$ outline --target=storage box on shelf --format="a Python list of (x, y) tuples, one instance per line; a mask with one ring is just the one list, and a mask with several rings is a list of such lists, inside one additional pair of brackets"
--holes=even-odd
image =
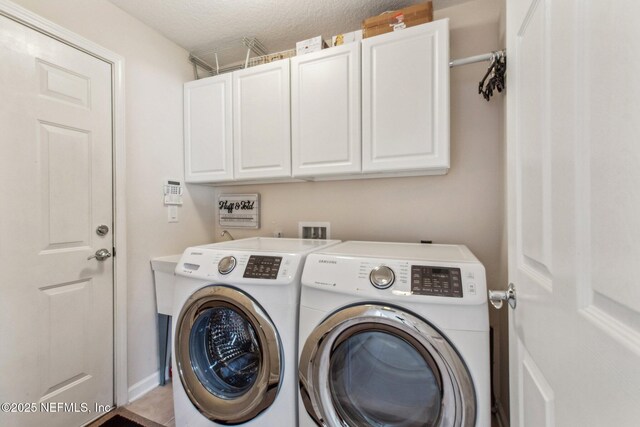
[(323, 40), (321, 36), (317, 36), (306, 40), (300, 41), (296, 43), (296, 55), (302, 55), (319, 51), (328, 46), (326, 44)]
[(230, 74), (185, 84), (185, 182), (236, 184), (438, 174), (445, 174), (449, 167), (449, 93), (448, 20), (441, 20), (304, 55), (234, 72)]
[(296, 49), (291, 49), (283, 51), (256, 57), (250, 58), (248, 62), (248, 67), (252, 67), (255, 66), (269, 63), (289, 58), (296, 56)]
[(363, 36), (362, 30), (358, 30), (350, 32), (339, 34), (335, 36), (332, 36), (331, 42), (333, 47), (350, 43), (359, 42), (362, 40)]
[(386, 33), (400, 30), (433, 21), (433, 12), (432, 1), (417, 4), (402, 9), (386, 12), (380, 15), (365, 19), (362, 24), (363, 38), (368, 38)]

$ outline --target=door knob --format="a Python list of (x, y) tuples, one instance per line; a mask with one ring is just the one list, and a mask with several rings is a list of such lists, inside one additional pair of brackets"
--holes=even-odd
[(95, 258), (99, 261), (103, 261), (112, 256), (108, 249), (104, 248), (96, 251), (95, 254), (87, 258), (87, 260), (91, 260), (91, 259)]
[(488, 295), (489, 299), (491, 303), (496, 309), (500, 309), (502, 306), (505, 299), (514, 310), (516, 307), (516, 294), (515, 285), (512, 283), (510, 283), (506, 291), (497, 291), (489, 290)]

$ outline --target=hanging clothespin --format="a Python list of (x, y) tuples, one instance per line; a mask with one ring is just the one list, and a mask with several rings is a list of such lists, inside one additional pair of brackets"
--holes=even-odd
[[(504, 78), (506, 71), (506, 55), (501, 51), (491, 52), (491, 63), (484, 77), (479, 85), (479, 92), (488, 102), (493, 95), (494, 89), (501, 93), (505, 86), (505, 82)], [(485, 82), (491, 73), (491, 78), (485, 83)]]
[(480, 82), (479, 81), (478, 93), (481, 94), (488, 100), (486, 93), (487, 93), (487, 89), (485, 89), (485, 82), (494, 69), (496, 58), (496, 54), (495, 52), (491, 52), (490, 60), (490, 64), (484, 76)]

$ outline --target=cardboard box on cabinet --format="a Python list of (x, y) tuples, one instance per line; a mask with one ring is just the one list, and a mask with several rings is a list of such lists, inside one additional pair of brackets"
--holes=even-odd
[(296, 55), (302, 55), (307, 53), (316, 52), (321, 50), (327, 47), (327, 44), (323, 41), (322, 36), (317, 36), (306, 40), (300, 41), (296, 43)]
[(433, 20), (433, 10), (432, 1), (418, 4), (394, 11), (386, 12), (380, 15), (365, 19), (362, 24), (363, 38), (367, 38), (402, 29), (430, 22)]
[(337, 46), (350, 43), (356, 42), (362, 40), (362, 30), (358, 30), (356, 31), (339, 34), (332, 37), (332, 46)]

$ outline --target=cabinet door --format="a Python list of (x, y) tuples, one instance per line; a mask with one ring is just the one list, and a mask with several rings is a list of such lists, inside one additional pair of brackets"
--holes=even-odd
[(186, 83), (184, 87), (184, 133), (185, 155), (185, 181), (194, 183), (205, 182), (227, 181), (233, 179), (233, 150), (232, 117), (231, 103), (232, 99), (231, 88), (231, 73)]
[(318, 52), (295, 57), (291, 59), (292, 73), (291, 79), (292, 101), (292, 167), (294, 176), (309, 176), (342, 173), (360, 172), (361, 167), (360, 56), (360, 43), (352, 43)]
[(290, 177), (291, 171), (289, 59), (233, 72), (234, 94), (234, 174), (237, 179), (247, 179), (285, 177)]
[(363, 111), (363, 171), (370, 172), (400, 170), (430, 170), (443, 173), (449, 168), (449, 41), (448, 19), (434, 22), (366, 39), (362, 41), (363, 83), (362, 95)]

